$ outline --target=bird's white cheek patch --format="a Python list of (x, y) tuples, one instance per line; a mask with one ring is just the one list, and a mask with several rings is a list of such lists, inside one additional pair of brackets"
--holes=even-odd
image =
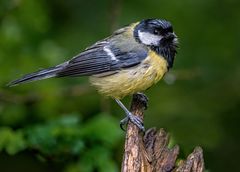
[(117, 60), (116, 56), (112, 53), (111, 49), (109, 49), (106, 45), (103, 49), (107, 54), (107, 55), (111, 57), (111, 60)]
[(160, 41), (162, 38), (163, 37), (159, 35), (155, 35), (148, 32), (143, 32), (139, 30), (138, 32), (138, 36), (141, 42), (146, 45), (154, 45), (158, 46)]

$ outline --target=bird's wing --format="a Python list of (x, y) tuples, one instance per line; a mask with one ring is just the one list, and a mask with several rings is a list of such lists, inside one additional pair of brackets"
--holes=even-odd
[[(141, 63), (141, 61), (147, 57), (147, 49), (137, 46), (127, 45), (126, 51), (124, 51), (123, 45), (117, 45), (107, 39), (96, 43), (92, 46), (88, 48), (83, 52), (78, 55), (68, 62), (68, 64), (56, 75), (60, 77), (65, 76), (87, 76), (107, 73), (110, 74), (116, 73), (118, 70), (131, 67)], [(128, 48), (131, 47), (133, 48)]]

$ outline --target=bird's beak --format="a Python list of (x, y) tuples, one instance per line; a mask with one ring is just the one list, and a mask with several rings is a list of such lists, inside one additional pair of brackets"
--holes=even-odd
[(170, 40), (171, 41), (175, 39), (176, 38), (177, 38), (176, 34), (174, 33), (168, 33), (165, 37), (166, 40)]

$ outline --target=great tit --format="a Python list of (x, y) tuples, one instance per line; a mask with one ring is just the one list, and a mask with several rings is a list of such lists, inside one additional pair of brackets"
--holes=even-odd
[(177, 51), (176, 50), (178, 46), (178, 39), (170, 22), (162, 19), (146, 19), (132, 24), (131, 24), (116, 31), (110, 36), (97, 42), (80, 53), (70, 60), (56, 66), (34, 72), (26, 75), (19, 79), (13, 81), (8, 84), (9, 87), (23, 83), (55, 77), (90, 76), (90, 81), (92, 85), (96, 87), (99, 92), (104, 95), (113, 98), (126, 113), (126, 117), (120, 122), (121, 126), (129, 120), (139, 127), (141, 130), (145, 130), (141, 120), (135, 116), (124, 106), (120, 100), (125, 96), (146, 90), (161, 79), (164, 75), (173, 65), (174, 59)]

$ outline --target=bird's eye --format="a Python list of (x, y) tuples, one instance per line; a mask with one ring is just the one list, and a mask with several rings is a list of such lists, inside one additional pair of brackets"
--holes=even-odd
[(160, 35), (160, 31), (158, 29), (154, 29), (153, 33), (156, 35)]
[(165, 28), (166, 32), (171, 32), (172, 33), (173, 32), (173, 28), (171, 27), (170, 27), (166, 29)]

